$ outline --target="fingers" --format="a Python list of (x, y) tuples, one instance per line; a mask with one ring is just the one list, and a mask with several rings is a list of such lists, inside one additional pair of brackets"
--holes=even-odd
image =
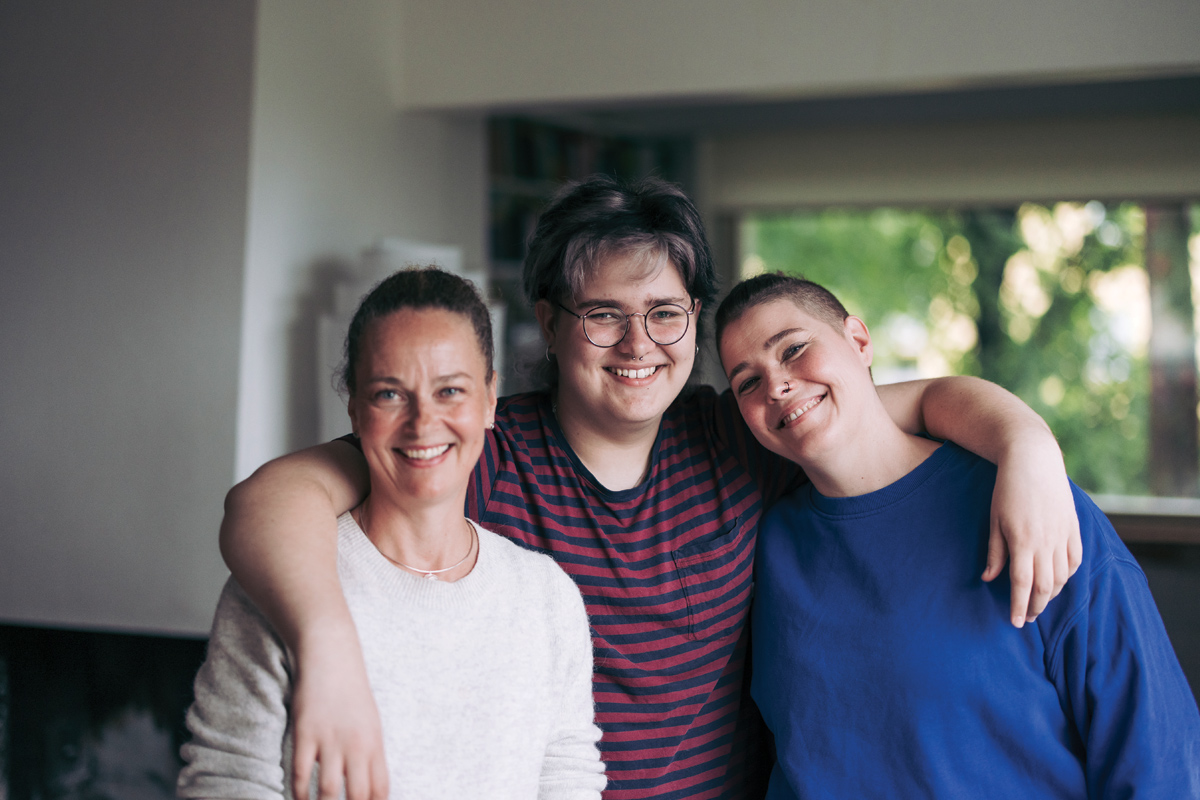
[(343, 772), (343, 761), (340, 754), (333, 754), (322, 758), (319, 774), (319, 800), (339, 800), (341, 795)]
[(297, 742), (294, 754), (292, 774), (292, 796), (299, 798), (309, 798), (312, 784), (313, 770), (317, 768), (318, 780), (318, 797), (322, 800), (338, 800), (342, 795), (342, 783), (345, 779), (345, 800), (388, 800), (389, 782), (386, 760), (380, 752), (363, 758), (346, 758), (336, 753), (336, 748), (329, 748), (329, 754), (318, 757), (318, 748), (311, 742)]
[(294, 746), (292, 773), (292, 795), (296, 798), (307, 798), (311, 795), (309, 790), (312, 772), (316, 757), (317, 750), (315, 742), (297, 737)]
[(988, 544), (988, 556), (982, 580), (986, 582), (990, 582), (1000, 575), (1007, 560), (1008, 554), (1008, 547), (997, 519), (993, 515)]
[(372, 800), (371, 790), (372, 790), (370, 769), (364, 760), (354, 759), (347, 762), (345, 768), (346, 800)]
[(1013, 625), (1018, 628), (1022, 627), (1026, 620), (1026, 613), (1029, 607), (1034, 581), (1034, 565), (1032, 557), (1027, 554), (1023, 556), (1014, 556), (1009, 565), (1009, 573), (1011, 589), (1011, 620)]
[(1055, 552), (1041, 552), (1035, 554), (1032, 585), (1025, 621), (1032, 623), (1045, 608), (1048, 602), (1061, 590), (1063, 583), (1057, 583), (1054, 568)]
[(370, 764), (370, 776), (372, 788), (372, 793), (369, 800), (388, 800), (389, 792), (389, 777), (386, 760), (381, 756), (372, 760)]
[(1083, 549), (1080, 531), (1078, 523), (1078, 518), (1073, 519), (1075, 526), (1072, 534), (1068, 541), (1067, 549), (1068, 567), (1068, 577), (1073, 576), (1080, 566), (1083, 558)]

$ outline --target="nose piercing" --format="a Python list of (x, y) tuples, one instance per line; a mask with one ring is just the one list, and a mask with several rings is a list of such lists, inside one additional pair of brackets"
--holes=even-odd
[(785, 381), (785, 387), (782, 394), (786, 394), (790, 392), (790, 383)]
[(640, 361), (644, 361), (644, 354), (643, 356), (639, 356), (638, 360)]

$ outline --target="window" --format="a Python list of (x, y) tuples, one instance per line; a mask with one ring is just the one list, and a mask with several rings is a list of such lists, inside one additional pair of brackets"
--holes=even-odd
[(1197, 452), (1196, 343), (1193, 287), (1200, 286), (1200, 206), (1089, 202), (1026, 203), (1014, 208), (939, 210), (872, 209), (750, 213), (739, 224), (740, 267), (744, 277), (769, 269), (797, 273), (830, 287), (871, 328), (876, 345), (876, 382), (954, 374), (980, 375), (1012, 390), (1046, 419), (1061, 442), (1071, 476), (1086, 490), (1101, 494), (1183, 496), (1200, 495), (1200, 456)]

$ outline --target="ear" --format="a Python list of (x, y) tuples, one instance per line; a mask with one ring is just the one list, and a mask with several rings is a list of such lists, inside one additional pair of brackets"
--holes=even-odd
[(354, 395), (350, 395), (347, 402), (347, 407), (352, 426), (352, 431), (356, 437), (360, 438), (358, 431), (358, 423), (357, 406)]
[(844, 320), (844, 330), (848, 340), (855, 348), (863, 365), (870, 368), (873, 358), (873, 349), (870, 335), (866, 324), (859, 317), (849, 316)]
[(555, 307), (547, 300), (541, 299), (534, 304), (534, 312), (549, 352), (554, 352), (557, 328), (557, 316)]
[(487, 397), (486, 395), (487, 410), (485, 416), (486, 421), (484, 425), (489, 426), (494, 425), (498, 398), (498, 375), (494, 370), (487, 389)]

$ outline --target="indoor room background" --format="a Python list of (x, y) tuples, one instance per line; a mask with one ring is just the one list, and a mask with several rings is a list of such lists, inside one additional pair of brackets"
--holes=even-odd
[[(529, 385), (523, 362), (542, 353), (518, 285), (525, 240), (539, 209), (562, 182), (601, 171), (631, 179), (652, 173), (683, 184), (705, 214), (724, 286), (761, 270), (801, 271), (836, 288), (884, 341), (879, 380), (955, 373), (983, 375), (1018, 393), (1052, 424), (1078, 482), (1096, 495), (1143, 566), (1193, 690), (1200, 688), (1200, 440), (1197, 434), (1196, 304), (1200, 258), (1200, 5), (1186, 0), (809, 2), (465, 0), (206, 0), (171, 4), (147, 0), (8, 0), (0, 5), (0, 508), (0, 800), (172, 797), (184, 711), (217, 596), (227, 576), (216, 543), (225, 490), (269, 458), (342, 432), (325, 332), (362, 285), (413, 253), (431, 253), (484, 285), (502, 331), (503, 391)], [(702, 369), (708, 382), (722, 382), (708, 345)]]

